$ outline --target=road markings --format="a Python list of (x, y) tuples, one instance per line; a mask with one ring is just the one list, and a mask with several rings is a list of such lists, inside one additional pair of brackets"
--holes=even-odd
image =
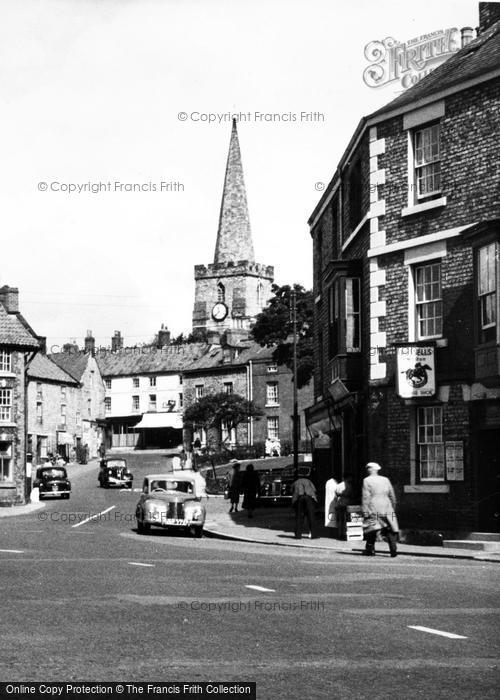
[(407, 627), (415, 630), (434, 634), (452, 639), (467, 639), (467, 637), (465, 636), (455, 634), (426, 627), (422, 626), (411, 626), (411, 625)]
[(263, 587), (256, 585), (245, 585), (246, 588), (254, 590), (261, 592), (276, 592), (275, 589), (271, 589)]
[(0, 552), (8, 553), (21, 554), (25, 552), (22, 550), (3, 549), (0, 549)]
[(135, 562), (128, 562), (129, 565), (143, 567), (153, 567), (156, 565), (152, 564)]
[(91, 516), (85, 519), (80, 522), (73, 525), (72, 524), (72, 528), (75, 528), (86, 523), (90, 521), (92, 521), (117, 507), (114, 505), (96, 514)]

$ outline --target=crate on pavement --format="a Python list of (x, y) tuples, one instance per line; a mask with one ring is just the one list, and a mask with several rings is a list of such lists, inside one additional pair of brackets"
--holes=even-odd
[(356, 541), (363, 540), (363, 512), (361, 506), (347, 506), (346, 511), (345, 536), (347, 541)]

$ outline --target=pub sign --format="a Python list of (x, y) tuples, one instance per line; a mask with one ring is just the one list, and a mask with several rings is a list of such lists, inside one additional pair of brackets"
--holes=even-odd
[(397, 393), (403, 398), (428, 398), (434, 396), (436, 391), (435, 372), (435, 350), (434, 346), (428, 346), (413, 344), (406, 345), (397, 347)]

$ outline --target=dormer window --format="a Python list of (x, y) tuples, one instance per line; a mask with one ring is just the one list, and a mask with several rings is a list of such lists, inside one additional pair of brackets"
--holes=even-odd
[(1, 349), (0, 352), (0, 371), (7, 372), (12, 372), (12, 355), (10, 351)]

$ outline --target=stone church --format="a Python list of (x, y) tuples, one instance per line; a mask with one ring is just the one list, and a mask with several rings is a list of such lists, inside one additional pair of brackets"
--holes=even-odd
[(267, 304), (270, 297), (274, 274), (274, 266), (264, 265), (256, 262), (251, 231), (236, 120), (233, 120), (222, 198), (215, 251), (213, 263), (195, 266), (195, 298), (193, 316), (193, 331), (215, 331), (221, 333), (229, 330), (242, 332), (242, 337), (250, 329), (256, 317)]

